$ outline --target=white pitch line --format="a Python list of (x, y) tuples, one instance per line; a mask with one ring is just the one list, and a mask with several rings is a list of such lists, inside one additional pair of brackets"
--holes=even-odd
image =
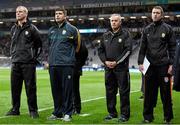
[[(82, 101), (82, 103), (93, 101), (106, 98), (104, 95), (103, 97), (99, 97), (91, 99), (85, 100)], [(51, 109), (53, 109), (52, 105), (51, 107), (43, 108), (39, 109), (38, 111), (40, 112), (45, 111)], [(12, 117), (10, 116), (4, 116), (0, 117), (0, 119), (5, 118)], [(139, 92), (139, 90), (137, 91), (132, 91), (129, 93), (134, 93)], [(26, 113), (21, 113), (24, 114), (28, 114)], [(119, 95), (118, 93), (117, 96)]]

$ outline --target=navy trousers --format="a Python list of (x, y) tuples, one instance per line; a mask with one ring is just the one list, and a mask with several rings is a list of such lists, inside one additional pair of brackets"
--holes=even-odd
[(58, 117), (61, 117), (63, 115), (72, 115), (73, 109), (73, 102), (72, 98), (73, 86), (73, 67), (71, 66), (50, 66), (49, 69), (50, 78), (52, 94), (54, 103), (54, 110), (52, 114), (53, 114)]

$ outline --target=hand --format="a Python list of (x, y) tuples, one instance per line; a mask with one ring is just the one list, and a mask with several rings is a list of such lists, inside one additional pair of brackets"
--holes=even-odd
[(116, 64), (117, 65), (116, 61), (105, 61), (106, 66), (111, 69), (114, 68), (115, 68)]
[(142, 72), (143, 72), (144, 68), (144, 67), (141, 63), (139, 66), (139, 71)]
[(49, 64), (47, 63), (48, 62), (44, 63), (44, 69), (48, 69), (49, 68)]
[(172, 65), (169, 65), (168, 72), (168, 74), (172, 75)]

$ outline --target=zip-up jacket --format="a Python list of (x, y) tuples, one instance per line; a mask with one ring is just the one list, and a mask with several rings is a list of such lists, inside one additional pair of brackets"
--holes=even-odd
[(113, 31), (109, 31), (103, 35), (102, 39), (100, 43), (100, 45), (98, 49), (98, 53), (100, 58), (103, 63), (105, 63), (105, 61), (116, 61), (117, 64), (127, 64), (128, 67), (129, 62), (129, 58), (128, 58), (132, 50), (132, 43), (130, 34), (127, 30), (121, 29), (116, 33), (111, 32)]
[(151, 65), (164, 65), (168, 64), (172, 66), (175, 53), (175, 47), (176, 45), (175, 36), (171, 26), (167, 24), (162, 21), (158, 21), (160, 22), (154, 22), (148, 25), (144, 30), (142, 34), (142, 38), (141, 45), (139, 53), (138, 62), (138, 64), (143, 64), (144, 57), (146, 56)]
[(56, 25), (51, 27), (49, 30), (48, 34), (49, 48), (49, 66), (60, 66), (64, 65), (69, 66), (74, 66), (75, 64), (76, 59), (75, 58), (75, 52), (78, 52), (80, 47), (80, 34), (78, 30), (76, 28), (66, 21), (59, 25), (56, 22)]
[(24, 23), (22, 27), (18, 25), (17, 24), (17, 23), (14, 24), (11, 29), (11, 37), (12, 35), (11, 42), (11, 49), (10, 47), (11, 59), (12, 63), (35, 63), (37, 62), (36, 58), (37, 59), (41, 52), (42, 48), (42, 41), (40, 37), (40, 34), (37, 28), (32, 24), (28, 21), (25, 23)]

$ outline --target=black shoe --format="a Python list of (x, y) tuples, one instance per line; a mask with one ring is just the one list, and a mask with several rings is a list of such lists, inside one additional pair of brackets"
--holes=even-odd
[(142, 96), (139, 97), (139, 100), (145, 99), (144, 98), (143, 94)]
[(33, 119), (39, 118), (39, 116), (38, 112), (34, 111), (31, 111), (30, 113), (30, 117)]
[(20, 112), (13, 109), (10, 109), (6, 114), (6, 116), (15, 116), (20, 115)]
[(118, 120), (118, 122), (124, 122), (128, 121), (128, 118), (124, 117), (121, 116)]
[(79, 114), (82, 112), (80, 110), (76, 110), (76, 113)]
[(171, 124), (171, 120), (169, 120), (165, 119), (164, 122), (164, 124), (170, 125)]
[(149, 120), (145, 119), (141, 122), (144, 124), (147, 124), (152, 122), (152, 120)]
[(103, 119), (106, 121), (111, 120), (115, 118), (117, 118), (117, 116), (113, 116), (109, 114), (110, 115), (108, 115)]

